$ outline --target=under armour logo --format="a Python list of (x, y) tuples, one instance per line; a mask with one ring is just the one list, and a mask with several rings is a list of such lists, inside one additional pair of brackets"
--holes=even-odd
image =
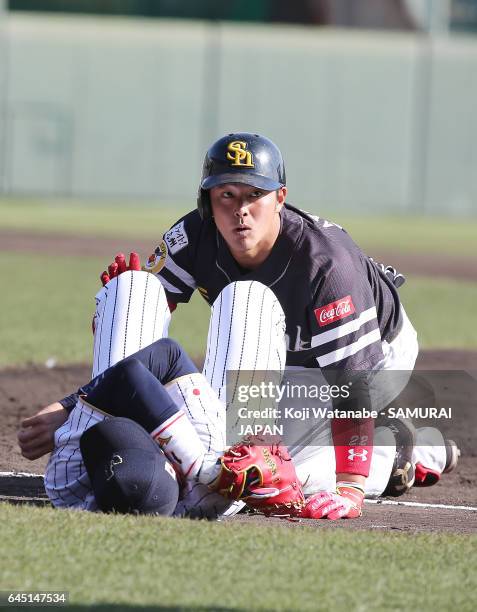
[(352, 447), (348, 452), (348, 461), (352, 461), (356, 458), (354, 457), (359, 457), (363, 462), (367, 461), (367, 458), (368, 450), (364, 449), (360, 452), (356, 452)]
[(114, 466), (124, 463), (122, 457), (116, 454), (112, 456), (112, 457), (108, 467), (105, 469), (106, 481), (109, 481), (114, 475)]

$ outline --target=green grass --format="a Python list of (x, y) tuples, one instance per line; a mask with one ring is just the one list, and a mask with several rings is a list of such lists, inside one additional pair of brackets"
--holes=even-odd
[[(91, 360), (92, 336), (90, 332), (92, 315), (94, 310), (94, 295), (99, 290), (98, 272), (105, 266), (101, 258), (52, 257), (48, 256), (20, 257), (14, 253), (0, 253), (0, 275), (2, 286), (2, 322), (0, 330), (0, 367), (31, 362), (43, 362), (52, 356), (60, 363), (87, 362)], [(477, 327), (467, 322), (472, 321), (477, 297), (477, 284), (473, 283), (410, 277), (401, 292), (406, 309), (419, 334), (421, 348), (477, 348)], [(204, 354), (210, 309), (196, 292), (191, 304), (179, 306), (172, 318), (170, 335), (179, 341), (193, 357), (199, 357)]]
[[(91, 322), (94, 311), (94, 296), (99, 289), (99, 273), (104, 267), (104, 259), (98, 258), (54, 257), (50, 256), (20, 257), (16, 254), (0, 252), (0, 277), (2, 285), (2, 321), (0, 327), (0, 367), (35, 362), (41, 363), (52, 357), (59, 363), (90, 362), (92, 357), (92, 345)], [(170, 328), (170, 335), (179, 341), (194, 358), (203, 354), (205, 346), (210, 309), (197, 292), (188, 308), (179, 306), (174, 314)]]
[(365, 250), (393, 251), (407, 253), (412, 252), (417, 253), (443, 255), (454, 257), (468, 256), (477, 259), (477, 250), (475, 246), (475, 238), (477, 234), (477, 219), (456, 219), (430, 216), (426, 217), (403, 216), (373, 217), (363, 216), (359, 217), (338, 215), (331, 219), (344, 226), (355, 242)]
[(140, 204), (108, 201), (64, 201), (20, 200), (0, 200), (0, 229), (6, 229), (30, 231), (41, 233), (54, 233), (84, 235), (137, 237), (150, 238), (152, 247), (164, 231), (191, 208), (185, 206), (159, 205), (153, 202)]
[(3, 548), (0, 589), (43, 590), (69, 590), (71, 603), (77, 605), (102, 604), (101, 609), (156, 606), (160, 609), (301, 610), (409, 610), (436, 611), (453, 609), (465, 611), (474, 609), (475, 593), (476, 537), (438, 534), (401, 534), (348, 531), (344, 529), (316, 529), (299, 525), (294, 526), (209, 523), (159, 518), (112, 516), (40, 508), (14, 507), (2, 503), (0, 507), (0, 529)]
[[(175, 205), (150, 201), (142, 202), (79, 200), (60, 200), (0, 199), (0, 229), (11, 229), (40, 232), (49, 232), (149, 238), (156, 242), (158, 235), (186, 212), (196, 206), (193, 201)], [(400, 252), (433, 253), (451, 256), (471, 256), (477, 258), (475, 239), (477, 232), (477, 219), (450, 219), (442, 217), (411, 217), (406, 215), (381, 217), (371, 216), (356, 216), (348, 214), (320, 211), (318, 207), (313, 212), (343, 225), (359, 245), (366, 250), (392, 250)]]
[(477, 327), (472, 323), (477, 302), (477, 283), (409, 276), (405, 284), (399, 291), (402, 300), (407, 313), (417, 331), (420, 347), (424, 349), (439, 348), (454, 348), (477, 349)]

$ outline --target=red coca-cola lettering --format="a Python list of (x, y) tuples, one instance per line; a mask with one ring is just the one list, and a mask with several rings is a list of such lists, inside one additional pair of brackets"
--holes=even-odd
[(330, 303), (322, 307), (315, 309), (314, 312), (318, 323), (321, 327), (327, 325), (351, 315), (356, 311), (350, 295)]

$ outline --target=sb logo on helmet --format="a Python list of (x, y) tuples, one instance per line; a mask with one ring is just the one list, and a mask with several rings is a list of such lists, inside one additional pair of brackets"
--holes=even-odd
[(233, 162), (230, 166), (238, 166), (243, 167), (254, 168), (253, 158), (251, 152), (246, 150), (247, 144), (245, 141), (233, 141), (228, 144), (227, 151), (227, 159)]

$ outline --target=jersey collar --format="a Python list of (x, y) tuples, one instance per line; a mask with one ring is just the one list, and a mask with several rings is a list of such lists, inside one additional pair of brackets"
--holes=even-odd
[(217, 241), (217, 266), (228, 278), (230, 282), (242, 280), (257, 280), (270, 288), (281, 279), (287, 271), (303, 233), (304, 225), (303, 218), (285, 206), (280, 213), (281, 226), (280, 232), (269, 256), (258, 268), (243, 274), (220, 233), (216, 229)]

